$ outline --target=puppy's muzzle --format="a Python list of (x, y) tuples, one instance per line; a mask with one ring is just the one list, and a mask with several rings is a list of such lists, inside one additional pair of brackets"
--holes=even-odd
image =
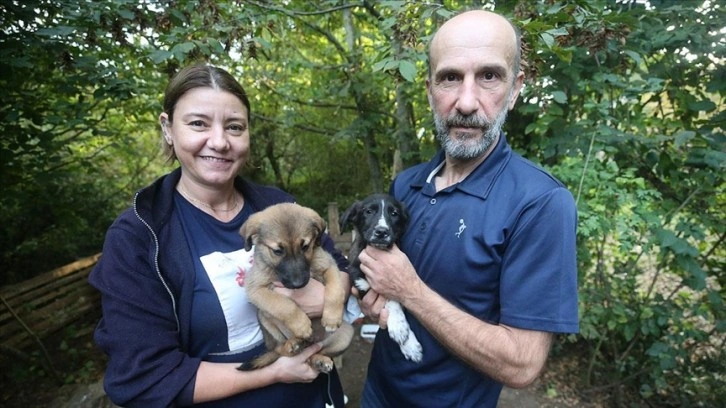
[(290, 259), (279, 263), (277, 270), (278, 276), (283, 286), (289, 289), (298, 289), (306, 286), (310, 279), (310, 265), (306, 262), (300, 259)]
[(375, 227), (370, 236), (367, 240), (369, 245), (376, 247), (380, 249), (387, 249), (391, 247), (393, 243), (393, 238), (390, 229), (386, 227)]

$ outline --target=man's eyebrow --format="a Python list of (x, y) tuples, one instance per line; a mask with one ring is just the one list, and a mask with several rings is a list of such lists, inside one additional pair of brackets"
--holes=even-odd
[(460, 70), (456, 68), (452, 67), (445, 67), (435, 72), (435, 77), (441, 77), (446, 76), (452, 74), (456, 75), (460, 75)]
[(479, 74), (483, 73), (492, 72), (498, 74), (505, 77), (508, 71), (508, 67), (504, 65), (500, 64), (492, 63), (494, 64), (485, 64), (478, 67), (477, 72)]

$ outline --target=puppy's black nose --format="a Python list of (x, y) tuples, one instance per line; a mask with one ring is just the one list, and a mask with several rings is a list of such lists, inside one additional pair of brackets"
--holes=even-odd
[(374, 234), (375, 238), (380, 239), (385, 239), (389, 237), (390, 233), (389, 229), (385, 228), (377, 228), (374, 230)]

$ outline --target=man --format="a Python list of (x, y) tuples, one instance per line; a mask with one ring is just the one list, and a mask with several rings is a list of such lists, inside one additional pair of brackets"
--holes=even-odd
[(392, 184), (392, 194), (406, 204), (411, 214), (409, 228), (398, 247), (386, 252), (369, 246), (360, 254), (361, 266), (372, 288), (361, 301), (362, 309), (385, 329), (387, 313), (383, 307), (386, 299), (396, 299), (407, 309), (408, 319), (423, 348), (423, 361), (416, 363), (406, 360), (386, 332), (377, 334), (362, 398), (362, 407), (495, 407), (503, 384), (513, 388), (529, 386), (542, 371), (555, 333), (577, 333), (576, 208), (571, 194), (558, 180), (511, 150), (501, 129), (523, 86), (524, 74), (520, 70), (520, 35), (507, 18), (482, 10), (461, 13), (442, 25), (429, 46), (429, 76), (425, 84), (442, 150), (431, 161), (403, 171)]

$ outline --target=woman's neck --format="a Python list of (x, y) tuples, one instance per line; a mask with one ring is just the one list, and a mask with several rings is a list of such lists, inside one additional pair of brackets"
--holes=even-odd
[(177, 185), (177, 191), (190, 203), (203, 211), (208, 213), (216, 218), (228, 220), (233, 218), (239, 211), (243, 204), (243, 200), (240, 194), (234, 189), (233, 185), (226, 189), (217, 191), (217, 190), (206, 189), (189, 187), (189, 183), (185, 183), (182, 178)]

